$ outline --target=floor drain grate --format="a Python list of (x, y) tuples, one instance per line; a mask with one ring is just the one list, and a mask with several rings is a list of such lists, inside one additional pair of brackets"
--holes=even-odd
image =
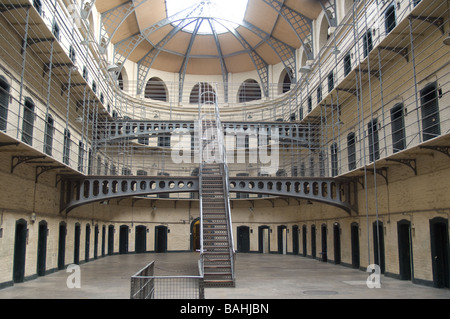
[(327, 295), (335, 295), (339, 293), (336, 291), (332, 291), (318, 290), (314, 290), (312, 291), (304, 291), (303, 294), (310, 295), (322, 295), (320, 296)]

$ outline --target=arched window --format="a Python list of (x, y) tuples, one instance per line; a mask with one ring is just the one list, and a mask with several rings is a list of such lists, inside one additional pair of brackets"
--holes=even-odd
[(7, 125), (8, 110), (9, 106), (10, 96), (10, 86), (9, 84), (4, 77), (0, 76), (0, 130), (2, 131), (6, 131)]
[(292, 70), (290, 69), (285, 69), (281, 74), (279, 83), (280, 83), (279, 87), (280, 87), (279, 93), (282, 94), (283, 94), (291, 90), (292, 80)]
[(67, 165), (71, 164), (70, 163), (70, 158), (71, 140), (71, 134), (69, 130), (67, 129), (65, 129), (64, 134), (64, 141), (63, 158), (63, 162)]
[(322, 18), (321, 25), (320, 23), (319, 38), (319, 51), (321, 50), (324, 45), (325, 47), (325, 45), (329, 38), (329, 26), (327, 18), (326, 19), (325, 14)]
[(166, 86), (160, 78), (154, 77), (147, 82), (145, 90), (145, 98), (147, 98), (160, 101), (167, 102), (167, 90)]
[(23, 142), (29, 144), (27, 145), (32, 145), (35, 115), (34, 111), (35, 109), (35, 105), (32, 99), (31, 99), (27, 97), (25, 100), (23, 119), (22, 132), (22, 140)]
[(244, 81), (241, 85), (238, 93), (239, 103), (248, 102), (256, 100), (260, 100), (262, 96), (261, 94), (261, 90), (260, 86), (257, 81), (251, 79)]
[(39, 14), (40, 16), (42, 13), (42, 4), (40, 0), (33, 0), (33, 5)]
[(217, 100), (216, 93), (214, 89), (210, 84), (202, 82), (203, 83), (196, 84), (192, 90), (190, 96), (190, 104), (207, 103), (215, 103)]
[(124, 89), (124, 82), (122, 72), (118, 74), (118, 84), (119, 88), (123, 91)]
[(386, 34), (390, 33), (396, 26), (396, 16), (395, 5), (393, 4), (391, 4), (387, 9), (385, 12), (385, 22)]
[(54, 120), (51, 115), (48, 115), (46, 121), (45, 134), (44, 147), (44, 151), (47, 155), (52, 156), (53, 139), (54, 131)]

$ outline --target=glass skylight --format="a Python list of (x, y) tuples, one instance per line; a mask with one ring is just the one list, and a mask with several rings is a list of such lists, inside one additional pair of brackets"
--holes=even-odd
[[(198, 33), (203, 34), (209, 34), (213, 33), (211, 26), (207, 18), (210, 18), (217, 33), (223, 33), (228, 32), (228, 29), (235, 28), (243, 21), (247, 7), (248, 0), (166, 0), (167, 16), (173, 20), (173, 25), (179, 25), (181, 21), (180, 18), (187, 18), (190, 23), (182, 27), (184, 31), (192, 32), (195, 30), (197, 23), (201, 23)], [(192, 10), (187, 10), (181, 17), (176, 14), (193, 6)]]

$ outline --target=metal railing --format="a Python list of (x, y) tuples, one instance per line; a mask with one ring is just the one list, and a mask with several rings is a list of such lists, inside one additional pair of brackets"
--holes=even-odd
[(199, 276), (154, 276), (155, 261), (153, 261), (131, 277), (131, 284), (130, 299), (205, 299), (202, 269), (199, 262)]

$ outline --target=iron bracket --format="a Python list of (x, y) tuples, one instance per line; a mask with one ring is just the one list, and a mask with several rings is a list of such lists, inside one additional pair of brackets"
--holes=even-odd
[(65, 166), (37, 166), (36, 169), (36, 174), (35, 183), (39, 182), (38, 181), (38, 179), (42, 174), (51, 170), (65, 168)]
[(415, 159), (386, 159), (386, 161), (390, 161), (400, 163), (405, 165), (412, 169), (416, 176), (417, 176), (417, 164)]
[(440, 152), (450, 157), (450, 146), (420, 146), (421, 149), (429, 149)]
[(404, 48), (388, 47), (384, 47), (382, 45), (379, 49), (391, 51), (396, 53), (400, 55), (406, 59), (407, 63), (409, 62), (409, 53), (408, 48)]
[(44, 159), (47, 157), (45, 156), (13, 156), (11, 160), (11, 174), (13, 173), (15, 168), (19, 165), (33, 160), (40, 159)]
[(421, 20), (429, 23), (436, 26), (442, 33), (443, 34), (445, 34), (444, 25), (444, 20), (443, 18), (431, 17), (427, 17), (411, 15), (410, 18), (415, 19)]

